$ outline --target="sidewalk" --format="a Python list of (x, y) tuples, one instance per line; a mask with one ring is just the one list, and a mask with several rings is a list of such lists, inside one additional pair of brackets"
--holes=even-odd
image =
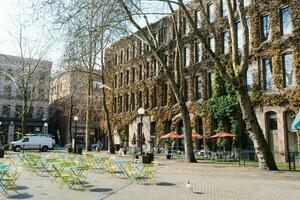
[[(169, 160), (161, 159), (159, 167), (156, 176), (157, 185), (141, 185), (134, 183), (130, 183), (130, 180), (112, 177), (106, 174), (96, 174), (90, 173), (87, 179), (90, 187), (85, 191), (75, 191), (64, 188), (60, 189), (57, 183), (52, 183), (49, 177), (40, 177), (34, 174), (27, 172), (22, 172), (21, 176), (17, 182), (17, 193), (13, 191), (9, 192), (10, 196), (5, 196), (0, 193), (0, 199), (61, 200), (96, 200), (103, 199), (114, 200), (120, 199), (137, 200), (158, 199), (165, 200), (169, 199), (174, 200), (196, 199), (215, 200), (276, 200), (288, 199), (289, 200), (300, 200), (300, 174), (288, 172), (267, 172), (251, 168), (251, 169), (240, 167), (226, 167), (215, 165), (199, 163), (187, 164), (177, 160)], [(186, 188), (187, 179), (191, 181), (192, 186), (192, 190)]]

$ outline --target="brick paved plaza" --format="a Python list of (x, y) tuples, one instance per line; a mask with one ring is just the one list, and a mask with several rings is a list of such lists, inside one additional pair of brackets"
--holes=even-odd
[[(129, 179), (112, 177), (107, 174), (100, 174), (89, 173), (87, 180), (88, 184), (88, 188), (84, 191), (74, 191), (64, 187), (60, 189), (57, 183), (52, 183), (49, 177), (40, 177), (29, 172), (23, 171), (17, 182), (17, 192), (10, 190), (8, 196), (1, 195), (0, 199), (5, 199), (64, 200), (90, 200), (107, 199), (111, 200), (116, 199), (138, 199), (163, 199), (194, 199), (217, 200), (251, 199), (268, 200), (286, 200), (296, 200), (300, 199), (300, 174), (288, 172), (270, 172), (260, 171), (252, 168), (250, 169), (243, 167), (231, 167), (220, 165), (199, 163), (193, 164), (186, 164), (178, 160), (167, 160), (161, 159), (159, 167), (156, 176), (157, 185), (143, 185), (129, 182)], [(193, 187), (192, 191), (186, 188), (186, 183), (189, 179)]]

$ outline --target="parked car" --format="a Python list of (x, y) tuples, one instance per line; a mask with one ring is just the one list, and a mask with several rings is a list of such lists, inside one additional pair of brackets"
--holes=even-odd
[(50, 149), (54, 148), (55, 144), (55, 142), (52, 138), (47, 135), (38, 134), (36, 135), (27, 135), (22, 138), (22, 139), (10, 143), (10, 148), (14, 151), (18, 152), (22, 149), (40, 149), (41, 147), (41, 151), (44, 152), (48, 151), (48, 149)]

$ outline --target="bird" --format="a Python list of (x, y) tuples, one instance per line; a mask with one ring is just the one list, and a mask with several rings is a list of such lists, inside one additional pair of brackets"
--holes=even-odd
[(187, 180), (186, 186), (191, 192), (193, 190), (192, 185), (190, 181), (191, 180)]

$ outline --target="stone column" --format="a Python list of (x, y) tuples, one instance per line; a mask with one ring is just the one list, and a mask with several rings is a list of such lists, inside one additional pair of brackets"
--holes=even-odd
[(297, 131), (296, 135), (297, 133), (297, 139), (298, 143), (297, 147), (298, 145), (298, 154), (300, 151), (300, 131)]
[(15, 127), (14, 123), (12, 122), (11, 122), (8, 128), (8, 137), (7, 140), (9, 144), (11, 142), (14, 141)]

